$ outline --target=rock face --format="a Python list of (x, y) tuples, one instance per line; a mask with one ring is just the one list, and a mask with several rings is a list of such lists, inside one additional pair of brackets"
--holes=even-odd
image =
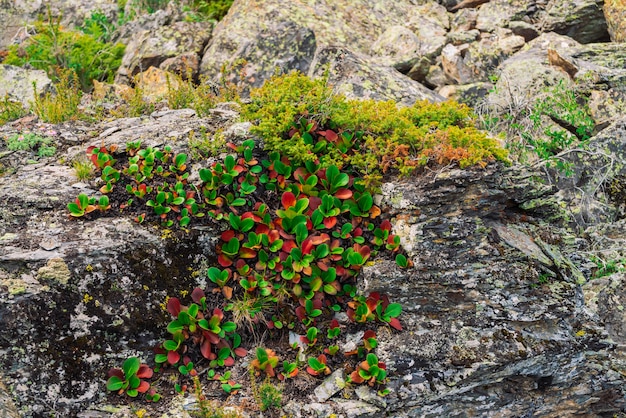
[(0, 64), (0, 97), (5, 98), (7, 95), (10, 100), (21, 102), (25, 108), (29, 108), (35, 97), (35, 92), (33, 83), (36, 83), (37, 91), (37, 95), (50, 90), (52, 86), (52, 82), (43, 70), (29, 70), (10, 65), (4, 65)]
[[(198, 71), (216, 81), (223, 76), (248, 90), (274, 74), (296, 69), (313, 76), (326, 76), (337, 91), (353, 97), (393, 100), (405, 106), (419, 100), (439, 101), (442, 95), (475, 104), (485, 95), (484, 106), (515, 115), (522, 113), (547, 86), (585, 84), (595, 128), (587, 146), (559, 155), (560, 161), (571, 164), (571, 176), (539, 162), (531, 167), (490, 164), (482, 169), (426, 171), (404, 179), (387, 179), (378, 200), (414, 266), (403, 270), (391, 259), (376, 259), (363, 268), (358, 292), (382, 292), (402, 305), (402, 333), (379, 327), (377, 356), (388, 365), (390, 395), (381, 398), (366, 386), (346, 385), (342, 368), (327, 382), (308, 380), (288, 393), (299, 400), (284, 398), (283, 414), (300, 417), (440, 417), (473, 416), (612, 417), (626, 414), (626, 274), (623, 267), (626, 256), (626, 117), (626, 54), (622, 45), (597, 41), (621, 40), (623, 2), (612, 0), (594, 0), (393, 1), (367, 0), (236, 0), (226, 18), (216, 26), (184, 22), (175, 4), (122, 27), (121, 39), (133, 39), (117, 79), (125, 81), (147, 66), (161, 67), (144, 74), (146, 84), (164, 78), (163, 71)], [(127, 118), (94, 124), (76, 121), (55, 126), (40, 124), (29, 128), (58, 131), (57, 156), (35, 162), (27, 151), (10, 151), (0, 142), (0, 357), (0, 386), (0, 416), (131, 417), (126, 399), (106, 393), (106, 371), (132, 355), (150, 362), (169, 318), (162, 306), (167, 296), (179, 296), (205, 283), (204, 272), (215, 256), (214, 244), (220, 232), (208, 225), (179, 233), (136, 223), (116, 213), (88, 221), (67, 218), (66, 204), (82, 192), (97, 193), (99, 181), (79, 182), (69, 164), (84, 157), (85, 147), (140, 142), (191, 153), (187, 140), (194, 131), (250, 139), (249, 124), (239, 124), (235, 105), (216, 108), (207, 118), (198, 118), (192, 109), (163, 110), (141, 118)], [(194, 400), (163, 393), (165, 400), (153, 408), (154, 416), (188, 416)], [(29, 71), (0, 83), (0, 94), (31, 101)], [(44, 6), (39, 0), (0, 10), (0, 18), (11, 29), (15, 22), (3, 16), (30, 15)], [(26, 118), (0, 128), (0, 139), (23, 131), (34, 120)], [(251, 393), (243, 391), (229, 398), (235, 403), (250, 405)], [(51, 2), (56, 11), (77, 6), (76, 0)], [(233, 370), (246, 377), (248, 357)], [(362, 337), (341, 334), (341, 346)], [(194, 172), (214, 161), (205, 159), (194, 162)], [(207, 382), (221, 401), (219, 382)], [(90, 3), (112, 10), (116, 2)], [(0, 24), (0, 43), (10, 33)]]
[[(624, 335), (599, 317), (597, 308), (590, 312), (583, 301), (592, 294), (611, 293), (617, 306), (624, 302), (626, 293), (620, 290), (613, 294), (608, 289), (609, 282), (591, 282), (580, 287), (574, 278), (581, 275), (577, 267), (562, 264), (572, 256), (563, 241), (576, 241), (576, 237), (562, 235), (550, 226), (536, 224), (531, 217), (524, 221), (518, 206), (507, 200), (516, 195), (507, 190), (507, 183), (519, 181), (513, 171), (504, 175), (488, 169), (482, 172), (453, 171), (424, 182), (387, 184), (383, 189), (383, 200), (395, 209), (395, 231), (405, 237), (403, 242), (415, 262), (416, 269), (408, 273), (399, 269), (391, 262), (382, 262), (366, 269), (363, 282), (366, 291), (392, 292), (407, 309), (404, 318), (411, 333), (394, 335), (382, 344), (381, 351), (394, 373), (404, 377), (394, 382), (396, 391), (386, 399), (388, 414), (404, 417), (473, 416), (520, 416), (526, 414), (546, 416), (601, 415), (624, 410), (624, 377), (619, 375), (626, 365), (623, 348)], [(542, 276), (550, 277), (545, 285), (534, 284)], [(612, 279), (622, 282), (626, 277), (621, 273)]]
[(607, 29), (613, 42), (622, 42), (626, 41), (626, 3), (622, 0), (606, 0), (603, 9), (605, 18), (607, 22)]
[[(165, 67), (180, 67), (184, 75), (188, 69), (192, 72), (192, 76), (196, 75), (198, 68), (198, 59), (193, 57), (200, 53), (211, 35), (211, 29), (205, 24), (200, 23), (176, 22), (170, 26), (162, 27), (153, 31), (145, 30), (134, 35), (128, 45), (116, 78), (116, 83), (129, 83), (134, 75), (147, 70), (150, 66), (158, 67), (168, 59), (172, 60), (178, 57), (179, 63), (170, 61), (164, 64)], [(193, 58), (182, 58), (190, 55)]]
[[(397, 92), (390, 95), (389, 80), (399, 79), (391, 66), (374, 63), (369, 56), (371, 47), (383, 33), (383, 29), (404, 22), (407, 15), (418, 17), (420, 13), (406, 0), (395, 2), (393, 8), (384, 7), (382, 3), (372, 0), (320, 2), (285, 2), (273, 0), (269, 1), (235, 2), (227, 16), (217, 26), (202, 58), (201, 73), (218, 80), (223, 65), (228, 64), (234, 67), (229, 73), (229, 80), (241, 83), (245, 94), (250, 86), (257, 87), (273, 74), (295, 70), (308, 74), (322, 74), (326, 64), (332, 69), (344, 66), (343, 57), (350, 56), (353, 63), (341, 70), (344, 76), (348, 67), (352, 70), (342, 83), (351, 84), (340, 87), (341, 92), (355, 92), (362, 88), (358, 84), (363, 77), (357, 72), (361, 67), (365, 67), (372, 84), (364, 89), (365, 97), (386, 97), (410, 103), (427, 96), (435, 101), (437, 97), (409, 79), (396, 88)], [(400, 92), (406, 86), (411, 86), (408, 93)], [(332, 52), (339, 49), (343, 50), (339, 55)], [(413, 92), (418, 92), (417, 96), (409, 97)], [(428, 21), (437, 20), (436, 15)], [(438, 27), (438, 23), (432, 23), (433, 27)], [(242, 72), (244, 80), (239, 79)]]

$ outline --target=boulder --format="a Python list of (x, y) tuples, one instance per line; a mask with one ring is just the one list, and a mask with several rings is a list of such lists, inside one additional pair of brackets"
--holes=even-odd
[(607, 25), (602, 8), (604, 0), (575, 0), (569, 1), (551, 0), (548, 5), (539, 25), (543, 32), (553, 31), (560, 34), (568, 36), (582, 43), (587, 43), (604, 41), (609, 39), (609, 35), (607, 31)]
[(116, 83), (130, 83), (135, 75), (146, 70), (152, 66), (157, 67), (170, 58), (181, 57), (193, 54), (199, 55), (211, 35), (211, 28), (205, 23), (178, 22), (154, 31), (146, 30), (136, 34), (129, 43), (116, 77)]
[(580, 44), (570, 38), (552, 33), (548, 33), (541, 36), (527, 44), (523, 49), (502, 62), (498, 69), (498, 78), (493, 92), (489, 94), (486, 100), (486, 106), (513, 113), (520, 111), (522, 107), (526, 106), (542, 91), (548, 86), (554, 85), (561, 81), (571, 83), (569, 75), (557, 67), (549, 64), (547, 54), (549, 48), (560, 51)]
[(482, 31), (488, 32), (492, 32), (499, 28), (506, 28), (513, 21), (520, 21), (528, 18), (532, 16), (536, 13), (535, 0), (492, 0), (482, 5), (478, 10), (478, 14), (476, 20), (476, 28)]
[(312, 64), (312, 76), (322, 77), (328, 69), (329, 76), (328, 81), (336, 91), (352, 98), (365, 98), (379, 100), (392, 100), (404, 105), (409, 106), (419, 100), (425, 100), (436, 102), (443, 100), (441, 96), (415, 81), (388, 67), (373, 63), (365, 56), (350, 51), (342, 48), (329, 47), (320, 50), (316, 55), (316, 59)]
[[(34, 100), (35, 94), (41, 94), (49, 91), (52, 87), (52, 82), (48, 77), (45, 71), (41, 70), (30, 70), (10, 65), (4, 65), (0, 64), (0, 98), (7, 96), (11, 100), (21, 102), (25, 108), (29, 108)], [(35, 92), (33, 83), (36, 83), (37, 91)]]
[(508, 57), (512, 55), (524, 46), (525, 42), (524, 37), (513, 35), (510, 30), (502, 29), (493, 34), (485, 34), (480, 41), (456, 46), (449, 44), (445, 47), (442, 53), (442, 63), (443, 69), (450, 79), (459, 84), (465, 84), (475, 82), (487, 81), (489, 76), (494, 73), (496, 67)]
[[(424, 35), (432, 34), (435, 29), (440, 33), (444, 34), (447, 17), (439, 7), (419, 8), (414, 10), (412, 2), (405, 0), (395, 2), (393, 8), (381, 7), (377, 0), (300, 2), (284, 2), (277, 0), (255, 1), (235, 1), (228, 14), (216, 27), (212, 38), (204, 52), (201, 64), (201, 73), (216, 81), (220, 78), (223, 65), (227, 63), (227, 80), (239, 84), (245, 96), (251, 87), (257, 87), (274, 74), (298, 70), (309, 75), (320, 73), (319, 63), (334, 65), (329, 59), (333, 55), (337, 57), (351, 55), (368, 67), (370, 73), (377, 72), (376, 78), (387, 79), (397, 79), (391, 64), (405, 68), (414, 62), (407, 56), (421, 37), (414, 29), (412, 37), (407, 30), (397, 28), (411, 21), (411, 16), (415, 17), (415, 21), (430, 25)], [(384, 65), (368, 56), (374, 43), (380, 39), (376, 48), (379, 53), (392, 39), (407, 38), (405, 43), (392, 51), (390, 60)], [(404, 93), (398, 98), (403, 102), (412, 100)], [(354, 94), (359, 95), (358, 86), (351, 89)], [(418, 94), (412, 101), (423, 98), (423, 94)], [(420, 11), (430, 11), (420, 18)], [(372, 91), (372, 87), (366, 87), (363, 92)], [(381, 97), (388, 97), (389, 88)], [(336, 56), (335, 50), (345, 51)], [(435, 45), (432, 49), (435, 53), (439, 47)], [(387, 28), (388, 34), (380, 38)], [(424, 89), (415, 86), (415, 91)]]
[(613, 42), (626, 42), (626, 2), (623, 0), (605, 0), (603, 10), (607, 25), (607, 27), (610, 37)]

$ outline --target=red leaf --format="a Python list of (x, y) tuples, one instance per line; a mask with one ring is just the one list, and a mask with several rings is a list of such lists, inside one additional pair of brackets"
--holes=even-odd
[(345, 188), (340, 188), (342, 189), (337, 190), (334, 196), (342, 200), (348, 199), (352, 197), (353, 196), (353, 192), (349, 189)]
[(303, 320), (306, 316), (306, 311), (304, 307), (300, 306), (296, 308), (295, 313), (298, 318), (298, 319)]
[[(268, 227), (266, 234), (267, 232), (269, 242), (272, 243), (277, 240), (280, 239), (280, 235), (279, 231), (275, 230), (271, 230), (271, 232)], [(257, 231), (257, 234), (261, 233)]]
[(339, 323), (338, 320), (334, 319), (332, 319), (329, 328), (332, 329), (338, 328), (339, 327)]
[(332, 229), (336, 224), (337, 223), (337, 219), (335, 216), (331, 216), (333, 217), (325, 218), (323, 221), (324, 226), (328, 229)]
[(274, 377), (275, 375), (275, 371), (271, 365), (269, 364), (268, 364), (265, 369), (266, 374), (271, 377)]
[(145, 378), (147, 379), (152, 377), (153, 375), (153, 371), (149, 366), (145, 364), (141, 364), (139, 369), (136, 374), (137, 374), (137, 377), (141, 378)]
[(115, 376), (123, 380), (125, 379), (124, 373), (121, 369), (117, 368), (113, 368), (108, 371), (108, 376), (111, 377)]
[(175, 317), (177, 317), (181, 310), (181, 305), (179, 299), (175, 297), (173, 297), (168, 300), (166, 307), (168, 312)]
[(214, 308), (213, 312), (213, 316), (217, 316), (221, 322), (222, 318), (223, 320), (224, 315), (222, 310), (218, 308)]
[(371, 330), (366, 330), (363, 336), (363, 340), (366, 340), (370, 338), (376, 338), (376, 336), (375, 332)]
[(257, 215), (251, 212), (245, 212), (241, 217), (242, 221), (244, 219), (250, 218), (254, 220), (256, 222), (260, 222), (262, 219)]
[(243, 259), (251, 259), (256, 257), (258, 253), (254, 250), (249, 248), (243, 247), (241, 247), (239, 252), (239, 256)]
[(302, 252), (304, 255), (309, 254), (311, 253), (314, 247), (314, 245), (311, 238), (306, 238), (302, 243)]
[(200, 303), (201, 299), (206, 296), (205, 295), (204, 291), (201, 288), (197, 287), (192, 291), (192, 292), (191, 296), (193, 301), (196, 303)]
[(224, 231), (221, 235), (221, 240), (225, 242), (227, 242), (231, 240), (231, 239), (235, 237), (235, 231), (231, 229)]
[[(270, 231), (269, 227), (267, 225), (263, 224), (257, 224), (256, 229), (255, 227), (255, 232), (257, 235), (262, 234), (267, 234), (269, 238), (269, 236), (271, 232), (275, 232), (277, 237), (278, 237), (278, 231)], [(271, 243), (271, 238), (270, 241)]]
[(307, 371), (307, 372), (313, 376), (318, 376), (318, 373), (313, 369), (309, 366), (308, 365), (306, 369)]
[(206, 339), (212, 344), (218, 344), (220, 341), (220, 337), (214, 333), (210, 331), (204, 331), (203, 334)]
[(330, 237), (328, 234), (324, 233), (322, 233), (322, 234), (311, 237), (312, 243), (316, 246), (330, 241)]
[(239, 347), (233, 350), (235, 354), (239, 357), (243, 357), (247, 355), (247, 350), (243, 348)]
[(311, 211), (311, 212), (317, 209), (321, 204), (321, 199), (317, 196), (310, 196), (309, 199), (309, 208)]
[(232, 265), (233, 263), (231, 259), (222, 254), (221, 254), (219, 255), (218, 256), (218, 263), (223, 267), (228, 267)]
[(403, 329), (398, 318), (391, 318), (390, 322), (389, 323), (390, 326), (399, 331), (403, 331), (401, 330)]
[(209, 340), (207, 339), (205, 339), (201, 345), (200, 349), (203, 357), (208, 359), (210, 357), (211, 351), (211, 344)]
[(144, 393), (148, 391), (150, 387), (150, 385), (149, 383), (145, 381), (141, 381), (141, 382), (137, 390), (140, 393)]
[(233, 358), (229, 356), (224, 361), (224, 366), (229, 367), (234, 365), (235, 363), (234, 358)]
[(353, 383), (359, 384), (364, 382), (364, 380), (359, 374), (356, 370), (351, 373), (350, 378)]
[(295, 206), (296, 202), (296, 198), (294, 194), (289, 191), (282, 194), (281, 201), (282, 203), (284, 208), (287, 209), (293, 206)]
[(325, 131), (322, 131), (316, 132), (320, 135), (326, 138), (328, 141), (333, 142), (337, 141), (338, 137), (337, 133), (332, 130), (329, 129)]
[(382, 221), (379, 228), (382, 230), (385, 230), (390, 231), (392, 227), (392, 226), (389, 220), (385, 220), (383, 221)]
[(281, 249), (283, 251), (288, 254), (290, 253), (292, 249), (297, 247), (295, 241), (291, 240), (285, 240)]
[(176, 364), (180, 359), (180, 355), (178, 352), (174, 351), (169, 351), (167, 355), (168, 363), (172, 365)]
[(370, 247), (366, 245), (362, 246), (358, 244), (355, 244), (354, 247), (355, 251), (356, 251), (362, 256), (364, 260), (367, 260), (370, 256), (371, 252)]

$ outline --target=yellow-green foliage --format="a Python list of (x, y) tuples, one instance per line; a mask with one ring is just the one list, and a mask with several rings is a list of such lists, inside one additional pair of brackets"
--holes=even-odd
[(48, 91), (42, 98), (35, 92), (34, 103), (34, 111), (43, 122), (56, 123), (62, 122), (71, 119), (77, 115), (82, 93), (78, 84), (77, 78), (74, 72), (70, 70), (58, 69), (59, 77), (59, 82), (55, 86), (56, 94), (52, 94)]
[[(359, 171), (366, 184), (373, 186), (379, 184), (383, 174), (389, 171), (408, 174), (417, 167), (429, 164), (440, 164), (458, 163), (462, 168), (477, 164), (482, 165), (494, 160), (506, 161), (507, 153), (493, 137), (475, 127), (474, 115), (469, 107), (455, 102), (433, 103), (421, 101), (410, 107), (400, 108), (392, 101), (383, 102), (371, 100), (350, 100), (342, 96), (333, 94), (331, 88), (322, 79), (312, 80), (298, 72), (283, 76), (276, 76), (266, 82), (262, 88), (251, 90), (251, 102), (243, 108), (243, 117), (256, 122), (253, 132), (263, 138), (267, 150), (279, 152), (297, 163), (319, 159), (323, 166), (334, 164), (344, 168), (351, 166)], [(350, 138), (348, 149), (325, 147), (322, 152), (314, 153), (317, 139), (304, 138), (310, 123), (346, 136)]]
[(21, 103), (13, 101), (9, 99), (8, 94), (2, 99), (0, 99), (0, 125), (3, 125), (10, 121), (15, 120), (27, 114), (27, 111), (23, 107)]
[(208, 81), (202, 76), (199, 84), (195, 85), (192, 80), (191, 72), (189, 71), (185, 80), (181, 77), (177, 75), (173, 76), (176, 80), (167, 79), (168, 87), (167, 96), (168, 106), (172, 109), (191, 108), (195, 110), (197, 115), (201, 117), (206, 116), (215, 105), (218, 99), (213, 89)]
[(59, 19), (49, 18), (45, 21), (36, 22), (36, 34), (19, 45), (13, 45), (9, 47), (9, 52), (3, 63), (19, 66), (30, 65), (37, 69), (45, 70), (52, 77), (56, 77), (55, 68), (59, 67), (72, 69), (76, 74), (83, 90), (87, 91), (91, 89), (93, 79), (111, 82), (121, 62), (125, 49), (125, 45), (102, 42), (97, 38), (102, 34), (91, 34), (65, 30), (60, 26)]

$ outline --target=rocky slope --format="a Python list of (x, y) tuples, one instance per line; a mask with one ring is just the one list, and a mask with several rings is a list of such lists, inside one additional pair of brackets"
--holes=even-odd
[[(379, 199), (414, 266), (410, 271), (399, 269), (392, 260), (377, 260), (363, 270), (359, 292), (381, 291), (403, 305), (403, 333), (380, 327), (377, 354), (388, 365), (390, 395), (381, 398), (366, 388), (336, 388), (322, 399), (314, 389), (322, 382), (304, 377), (285, 391), (283, 413), (288, 416), (501, 417), (626, 416), (626, 275), (621, 268), (598, 279), (599, 262), (624, 264), (626, 177), (624, 165), (626, 77), (623, 27), (614, 19), (626, 6), (618, 1), (494, 0), (485, 2), (377, 1), (236, 1), (226, 18), (217, 25), (182, 22), (183, 14), (172, 6), (129, 23), (119, 34), (130, 43), (117, 79), (121, 83), (151, 64), (165, 70), (186, 68), (217, 83), (224, 63), (232, 66), (225, 75), (247, 91), (275, 73), (297, 69), (312, 76), (327, 73), (337, 91), (351, 96), (394, 100), (403, 104), (451, 97), (475, 105), (483, 115), (522, 114), (549, 85), (584, 90), (596, 125), (586, 148), (563, 152), (559, 157), (572, 168), (570, 176), (542, 162), (461, 170), (450, 167), (408, 178), (388, 178)], [(0, 387), (3, 416), (132, 416), (138, 408), (147, 408), (150, 416), (186, 416), (194, 407), (194, 397), (176, 396), (170, 386), (163, 385), (164, 400), (157, 404), (133, 402), (105, 392), (106, 371), (134, 354), (150, 362), (153, 347), (163, 339), (168, 316), (161, 306), (166, 298), (205, 284), (204, 269), (214, 260), (217, 231), (209, 226), (172, 234), (115, 215), (88, 221), (68, 220), (66, 204), (83, 191), (94, 194), (100, 185), (78, 181), (69, 165), (90, 145), (123, 144), (141, 139), (145, 145), (186, 151), (189, 132), (223, 133), (234, 142), (250, 137), (249, 125), (238, 123), (237, 107), (225, 105), (200, 118), (192, 110), (159, 111), (147, 116), (92, 123), (42, 124), (29, 117), (0, 127), (0, 136), (8, 137), (25, 129), (54, 132), (58, 155), (33, 162), (30, 153), (0, 148), (0, 321), (0, 376), (10, 394)], [(259, 415), (249, 388), (226, 399), (216, 382), (207, 382), (207, 395), (250, 416)], [(37, 14), (39, 3), (3, 9), (0, 19), (10, 22)], [(33, 92), (18, 90), (19, 82), (0, 82), (0, 94), (28, 98)], [(65, 11), (68, 24), (79, 22), (68, 1), (57, 1), (53, 8)], [(0, 47), (13, 38), (14, 25), (1, 25)], [(238, 379), (246, 379), (249, 356), (233, 369)], [(542, 119), (541, 124), (566, 129), (563, 120)], [(93, 4), (115, 15), (115, 2)], [(197, 160), (194, 169), (210, 165), (211, 160)]]

